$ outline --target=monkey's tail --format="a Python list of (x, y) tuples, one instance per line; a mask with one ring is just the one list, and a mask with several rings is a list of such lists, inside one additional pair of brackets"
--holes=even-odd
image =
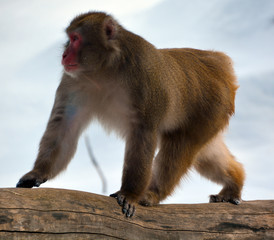
[(92, 163), (97, 171), (102, 182), (102, 193), (105, 194), (106, 194), (107, 190), (107, 182), (102, 170), (101, 169), (97, 162), (95, 157), (92, 151), (92, 150), (89, 138), (86, 134), (85, 138), (85, 142), (88, 153), (89, 156)]

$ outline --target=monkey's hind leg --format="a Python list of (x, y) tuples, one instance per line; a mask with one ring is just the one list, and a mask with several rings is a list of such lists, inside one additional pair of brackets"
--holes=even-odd
[(216, 183), (223, 185), (223, 189), (221, 190), (219, 194), (214, 195), (210, 195), (210, 202), (230, 202), (234, 204), (239, 204), (241, 201), (241, 193), (244, 182), (245, 176), (244, 170), (241, 164), (235, 160), (234, 156), (230, 152), (224, 143), (221, 135), (218, 135), (199, 152), (194, 163), (195, 169), (203, 176)]

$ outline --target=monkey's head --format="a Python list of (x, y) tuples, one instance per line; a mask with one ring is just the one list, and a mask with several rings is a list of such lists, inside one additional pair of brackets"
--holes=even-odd
[(112, 17), (104, 13), (96, 12), (90, 12), (78, 16), (74, 19), (72, 21), (66, 30), (67, 35), (69, 39), (65, 45), (65, 49), (62, 58), (62, 64), (64, 67), (65, 72), (72, 76), (76, 76), (82, 72), (93, 73), (100, 70), (101, 68), (110, 66), (110, 65), (115, 63), (115, 61), (119, 55), (119, 32), (121, 27), (119, 25)]

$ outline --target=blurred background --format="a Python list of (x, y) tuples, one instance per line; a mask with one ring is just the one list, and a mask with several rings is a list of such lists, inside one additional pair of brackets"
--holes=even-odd
[[(226, 135), (226, 141), (232, 152), (245, 167), (247, 178), (243, 193), (243, 200), (274, 199), (274, 0), (192, 0), (140, 0), (136, 1), (126, 0), (58, 0), (0, 0), (0, 73), (1, 77), (0, 98), (0, 187), (14, 187), (21, 176), (31, 169), (37, 154), (39, 141), (45, 129), (54, 100), (55, 91), (59, 83), (62, 72), (61, 60), (63, 44), (66, 40), (64, 30), (75, 15), (91, 10), (99, 10), (109, 12), (127, 29), (140, 35), (159, 48), (187, 47), (223, 51), (233, 58), (240, 86), (236, 100), (236, 114), (232, 119)], [(83, 135), (89, 136), (94, 154), (107, 180), (107, 195), (120, 189), (124, 150), (124, 143), (113, 133), (108, 136), (97, 123), (92, 123)], [(78, 149), (67, 170), (54, 179), (41, 186), (87, 191), (101, 194), (103, 184), (90, 161), (83, 137), (80, 137)], [(208, 202), (208, 195), (219, 192), (221, 187), (201, 177), (191, 170), (172, 196), (167, 199), (164, 203), (201, 203)]]

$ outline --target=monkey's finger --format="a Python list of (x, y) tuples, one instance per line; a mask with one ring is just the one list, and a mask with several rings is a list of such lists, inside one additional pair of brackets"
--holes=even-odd
[(127, 215), (129, 205), (126, 201), (123, 205), (122, 209), (122, 213)]
[(37, 184), (36, 179), (32, 179), (22, 180), (23, 179), (19, 180), (19, 181), (16, 186), (18, 188), (32, 188), (33, 186), (37, 186)]
[(118, 198), (118, 194), (116, 193), (112, 193), (114, 194), (110, 194), (109, 196), (117, 199)]
[(134, 215), (135, 211), (135, 206), (131, 204), (125, 203), (122, 209), (123, 215), (124, 213), (126, 217), (132, 217)]
[(132, 217), (134, 214), (135, 210), (135, 206), (132, 204), (130, 204), (125, 200), (123, 204), (122, 210), (123, 214), (125, 214), (126, 217)]
[(125, 199), (125, 197), (121, 194), (118, 192), (111, 194), (110, 197), (115, 197), (113, 198), (117, 199), (117, 203), (121, 206), (123, 206)]
[(35, 187), (39, 187), (43, 182), (36, 180), (34, 186)]
[(220, 198), (219, 195), (210, 195), (210, 197), (209, 202), (212, 203), (218, 202), (222, 202), (223, 199)]
[(126, 217), (130, 217), (134, 216), (135, 212), (135, 206), (130, 204), (128, 210), (126, 214)]
[(238, 205), (242, 202), (238, 199), (230, 199), (229, 202), (236, 205)]
[(124, 205), (126, 201), (125, 198), (122, 194), (118, 194), (117, 201), (120, 206), (123, 206)]

